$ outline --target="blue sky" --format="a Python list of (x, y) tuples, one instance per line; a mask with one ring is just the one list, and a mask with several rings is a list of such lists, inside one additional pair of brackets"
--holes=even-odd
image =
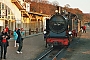
[(62, 7), (67, 4), (71, 5), (70, 6), (70, 8), (78, 8), (84, 13), (90, 13), (90, 0), (47, 0), (51, 2), (53, 1), (57, 1), (59, 4), (59, 6), (63, 6)]

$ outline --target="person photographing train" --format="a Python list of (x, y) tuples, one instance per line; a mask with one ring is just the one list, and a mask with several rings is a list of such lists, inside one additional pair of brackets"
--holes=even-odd
[[(1, 60), (4, 55), (4, 59), (6, 59), (7, 47), (9, 46), (8, 39), (10, 39), (10, 37), (6, 31), (6, 29), (2, 29), (4, 30), (2, 31), (0, 37), (1, 37), (0, 41), (1, 39)], [(4, 54), (3, 55), (3, 53), (4, 53)]]

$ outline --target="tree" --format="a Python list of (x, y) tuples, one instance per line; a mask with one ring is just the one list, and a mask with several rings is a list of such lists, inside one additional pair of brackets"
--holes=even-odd
[(70, 6), (71, 5), (67, 4), (63, 7), (68, 8), (70, 8)]
[(52, 5), (57, 6), (60, 4), (56, 1), (54, 1), (53, 0)]

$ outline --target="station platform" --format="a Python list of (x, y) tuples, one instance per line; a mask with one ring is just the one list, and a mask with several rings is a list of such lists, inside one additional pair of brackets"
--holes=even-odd
[(74, 41), (72, 45), (68, 47), (67, 52), (65, 52), (65, 56), (61, 58), (63, 59), (60, 60), (90, 60), (90, 27), (87, 27), (86, 33), (82, 33), (80, 37), (81, 38), (76, 38), (76, 39), (75, 43)]
[[(43, 38), (44, 38), (43, 35), (43, 33), (38, 33), (40, 34), (33, 34), (29, 36), (26, 36), (24, 40), (22, 52), (24, 53), (20, 54), (17, 54), (16, 51), (18, 47), (14, 47), (14, 41), (12, 37), (9, 41), (9, 46), (7, 50), (7, 59), (5, 60), (33, 60), (41, 53), (46, 49), (45, 46), (45, 42)], [(76, 40), (74, 44), (73, 42), (73, 45), (72, 45), (67, 48), (67, 53), (66, 51), (65, 56), (62, 57), (61, 60), (90, 60), (90, 46), (89, 48), (90, 44), (90, 27), (88, 27), (86, 31), (86, 33), (81, 33), (80, 37), (78, 33), (78, 37), (74, 40)]]
[[(14, 41), (12, 37), (9, 41), (9, 45), (7, 49), (7, 51), (6, 60), (35, 60), (33, 59), (37, 57), (36, 56), (40, 54), (44, 49), (45, 51), (45, 42), (43, 38), (44, 38), (43, 35), (43, 33), (39, 33), (37, 34), (33, 34), (25, 37), (25, 38), (23, 42), (22, 54), (17, 54), (16, 52), (18, 48), (19, 47), (14, 47)], [(2, 60), (4, 60), (3, 58)]]

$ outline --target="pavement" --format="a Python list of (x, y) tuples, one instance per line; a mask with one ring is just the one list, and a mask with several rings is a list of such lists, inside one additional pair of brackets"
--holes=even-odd
[[(37, 55), (40, 55), (38, 54), (45, 50), (45, 42), (43, 38), (43, 33), (39, 33), (37, 34), (33, 34), (25, 37), (25, 38), (23, 42), (22, 54), (17, 54), (16, 52), (18, 48), (19, 47), (14, 47), (14, 42), (13, 38), (10, 38), (9, 43), (9, 47), (8, 45), (7, 51), (6, 60), (34, 60), (34, 57), (35, 59)], [(3, 58), (2, 60), (4, 60)]]
[[(45, 50), (45, 41), (43, 39), (43, 35), (42, 34), (44, 33), (39, 33), (37, 34), (33, 34), (25, 37), (24, 43), (22, 44), (24, 44), (23, 47), (22, 52), (24, 53), (20, 54), (17, 54), (16, 51), (18, 47), (15, 48), (14, 45), (14, 41), (12, 37), (9, 41), (9, 45), (10, 44), (7, 51), (7, 59), (5, 60), (34, 60), (34, 58), (35, 58), (41, 53), (43, 53), (41, 52)], [(89, 48), (90, 44), (90, 27), (87, 27), (87, 31), (86, 29), (87, 32), (86, 33), (82, 33), (80, 37), (81, 38), (76, 38), (76, 40), (74, 44), (73, 43), (72, 47), (70, 47), (68, 48), (66, 53), (64, 57), (63, 56), (61, 60), (90, 60), (90, 46)]]
[(60, 60), (90, 60), (90, 27), (87, 27), (87, 31), (86, 29), (87, 32), (86, 33), (82, 33), (80, 37), (81, 38), (76, 38), (71, 46), (68, 48), (66, 54), (65, 52), (65, 56)]

